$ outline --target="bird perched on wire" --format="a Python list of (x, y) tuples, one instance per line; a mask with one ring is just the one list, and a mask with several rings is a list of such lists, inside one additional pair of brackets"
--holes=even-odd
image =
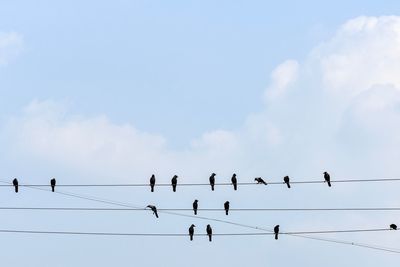
[(213, 172), (209, 178), (209, 180), (211, 187), (212, 191), (214, 191), (215, 182), (215, 178), (216, 174), (214, 173)]
[(291, 188), (290, 184), (290, 180), (289, 176), (285, 176), (284, 179), (284, 183), (288, 186), (286, 187)]
[(193, 207), (194, 215), (197, 215), (198, 204), (198, 200), (196, 198), (193, 203)]
[(235, 191), (236, 189), (237, 191), (237, 180), (235, 172), (232, 176), (231, 181), (233, 185)]
[(212, 229), (210, 225), (208, 224), (206, 228), (206, 231), (209, 238), (209, 242), (213, 241), (212, 240)]
[(257, 183), (258, 184), (262, 184), (267, 185), (267, 183), (260, 177), (258, 177), (254, 179)]
[(397, 225), (395, 224), (391, 224), (390, 227), (390, 229), (397, 230)]
[(274, 227), (275, 239), (276, 240), (278, 240), (279, 229), (279, 225), (277, 225)]
[(18, 193), (18, 184), (19, 184), (17, 179), (16, 177), (13, 181), (13, 185), (15, 188), (15, 192)]
[(53, 178), (50, 180), (51, 189), (52, 187), (52, 192), (55, 192), (56, 180), (57, 179)]
[(228, 201), (227, 200), (224, 204), (224, 207), (226, 215), (228, 215), (229, 210), (229, 206), (230, 202)]
[(147, 207), (151, 209), (153, 212), (153, 214), (157, 217), (155, 218), (159, 218), (158, 215), (156, 206), (152, 205), (148, 205)]
[(194, 229), (195, 225), (193, 224), (189, 227), (189, 231), (190, 241), (193, 241)]
[(178, 176), (176, 175), (175, 174), (171, 180), (172, 188), (173, 188), (173, 192), (176, 192), (177, 180)]
[(155, 184), (156, 181), (155, 176), (153, 173), (150, 179), (150, 182), (151, 192), (154, 192), (154, 188)]
[(329, 187), (331, 187), (330, 176), (328, 172), (324, 172), (324, 176), (325, 182), (327, 182)]

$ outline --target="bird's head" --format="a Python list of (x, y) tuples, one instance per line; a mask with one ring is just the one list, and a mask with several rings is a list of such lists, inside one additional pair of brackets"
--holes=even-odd
[(174, 175), (173, 178), (177, 179), (179, 177), (176, 175)]
[(193, 201), (197, 203), (199, 201), (196, 199)]
[(196, 227), (193, 223), (191, 226), (192, 227)]
[(236, 177), (236, 173), (235, 172), (232, 176), (232, 177)]

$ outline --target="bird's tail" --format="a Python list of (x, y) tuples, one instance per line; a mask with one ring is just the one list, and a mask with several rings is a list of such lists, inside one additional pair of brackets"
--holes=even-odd
[(52, 188), (52, 192), (55, 192), (55, 186), (51, 186)]
[(290, 184), (288, 183), (287, 182), (287, 187), (290, 188), (291, 188)]
[(193, 241), (193, 235), (190, 235), (190, 241)]
[(173, 192), (176, 192), (176, 185), (173, 185)]
[(197, 210), (194, 210), (194, 214), (197, 215)]
[(159, 218), (158, 213), (156, 211), (155, 214), (156, 218)]
[(209, 234), (209, 242), (212, 242), (212, 236), (213, 235)]
[(237, 184), (234, 184), (234, 190), (237, 190)]
[(154, 192), (154, 185), (151, 185), (151, 192)]
[(331, 187), (331, 182), (329, 181), (327, 182), (329, 187)]
[(226, 210), (226, 215), (228, 215), (228, 210)]
[(278, 240), (278, 234), (275, 234), (275, 240)]
[(15, 186), (15, 193), (18, 193), (18, 186)]
[(214, 190), (214, 185), (211, 185), (211, 188), (213, 192)]

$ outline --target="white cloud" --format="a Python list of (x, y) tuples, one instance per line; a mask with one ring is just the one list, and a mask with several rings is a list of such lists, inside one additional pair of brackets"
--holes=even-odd
[[(199, 138), (192, 141), (185, 149), (175, 150), (168, 147), (167, 142), (161, 135), (143, 132), (128, 124), (124, 125), (115, 124), (103, 116), (91, 118), (70, 116), (58, 103), (37, 101), (30, 104), (23, 115), (15, 118), (6, 127), (8, 141), (22, 153), (88, 173), (130, 179), (135, 174), (147, 176), (154, 172), (170, 175), (174, 172), (182, 173), (196, 179), (203, 173), (211, 170), (227, 174), (240, 169), (244, 175), (263, 174), (282, 175), (282, 171), (301, 177), (320, 177), (323, 170), (335, 170), (337, 175), (356, 175), (364, 177), (373, 173), (384, 175), (400, 175), (395, 158), (399, 158), (398, 148), (400, 132), (400, 75), (400, 17), (359, 17), (345, 23), (331, 39), (315, 47), (303, 63), (292, 60), (285, 61), (276, 68), (271, 75), (271, 82), (266, 92), (267, 102), (264, 110), (257, 114), (249, 115), (243, 126), (234, 131), (218, 130), (205, 133)], [(385, 163), (373, 164), (377, 159)], [(363, 168), (362, 173), (356, 168)]]
[(266, 95), (267, 99), (273, 99), (280, 96), (284, 94), (291, 84), (292, 85), (296, 80), (298, 75), (298, 71), (299, 65), (297, 61), (293, 60), (287, 60), (275, 68), (271, 75), (271, 84), (267, 91), (266, 90)]
[(0, 31), (0, 66), (2, 65), (6, 65), (11, 61), (15, 59), (20, 53), (22, 51), (23, 43), (23, 36), (15, 32), (5, 33), (1, 33)]

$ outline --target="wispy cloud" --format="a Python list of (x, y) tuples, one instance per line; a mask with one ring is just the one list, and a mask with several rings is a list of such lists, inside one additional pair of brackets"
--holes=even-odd
[(0, 31), (0, 66), (2, 65), (6, 65), (17, 57), (21, 52), (23, 48), (23, 38), (21, 34), (15, 32), (1, 33)]

